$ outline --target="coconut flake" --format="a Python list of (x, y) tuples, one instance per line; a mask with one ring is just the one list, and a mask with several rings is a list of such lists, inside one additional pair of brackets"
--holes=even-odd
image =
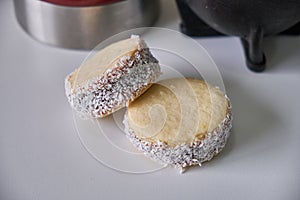
[[(202, 140), (196, 139), (190, 144), (184, 143), (171, 147), (163, 143), (159, 142), (151, 142), (144, 139), (140, 138), (135, 135), (133, 130), (129, 127), (127, 119), (127, 113), (125, 116), (123, 122), (125, 126), (125, 132), (127, 137), (131, 142), (136, 147), (143, 152), (147, 156), (160, 163), (163, 165), (167, 165), (175, 167), (179, 169), (181, 174), (182, 170), (190, 166), (196, 165), (201, 166), (203, 162), (209, 161), (216, 155), (224, 148), (228, 138), (230, 135), (230, 130), (232, 126), (232, 120), (231, 105), (230, 105), (226, 116), (224, 120), (211, 132), (207, 133), (206, 137)], [(227, 95), (226, 97), (229, 101)]]
[(122, 57), (115, 65), (113, 68), (106, 70), (102, 76), (89, 80), (83, 87), (79, 87), (72, 91), (70, 86), (69, 77), (72, 76), (72, 72), (65, 80), (65, 84), (66, 94), (70, 104), (83, 119), (102, 117), (107, 115), (123, 107), (127, 104), (132, 101), (143, 92), (150, 85), (155, 82), (160, 75), (160, 67), (157, 60), (152, 55), (147, 47), (146, 49), (139, 50), (131, 57), (127, 55)]

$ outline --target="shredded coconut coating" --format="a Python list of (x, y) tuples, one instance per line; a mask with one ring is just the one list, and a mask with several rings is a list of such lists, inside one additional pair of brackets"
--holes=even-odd
[(147, 88), (151, 86), (161, 74), (160, 67), (157, 61), (150, 52), (148, 48), (143, 48), (136, 51), (133, 56), (125, 55), (117, 62), (113, 68), (107, 69), (102, 76), (88, 81), (83, 87), (77, 87), (73, 91), (68, 78), (73, 75), (71, 73), (65, 80), (65, 87), (68, 100), (72, 108), (78, 112), (79, 116), (85, 119), (92, 118), (103, 117), (127, 105), (137, 97), (141, 95)]
[(171, 147), (164, 143), (159, 141), (155, 142), (150, 142), (145, 139), (139, 138), (135, 135), (133, 130), (128, 126), (126, 114), (123, 122), (125, 126), (125, 132), (127, 137), (133, 144), (136, 147), (141, 151), (147, 156), (158, 162), (163, 165), (173, 166), (180, 169), (180, 173), (183, 173), (187, 167), (195, 165), (201, 166), (202, 163), (210, 160), (216, 155), (224, 148), (228, 138), (230, 135), (230, 130), (232, 126), (232, 120), (231, 105), (224, 120), (211, 132), (207, 133), (205, 139), (195, 139), (189, 144), (183, 143), (174, 147)]

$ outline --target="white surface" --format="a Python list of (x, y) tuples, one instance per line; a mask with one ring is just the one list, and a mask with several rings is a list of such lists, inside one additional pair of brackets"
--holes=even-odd
[[(270, 38), (265, 43), (266, 53), (269, 63), (268, 69), (263, 74), (255, 74), (246, 69), (242, 50), (238, 38), (214, 38), (198, 40), (209, 52), (219, 67), (228, 93), (232, 101), (234, 117), (233, 133), (225, 150), (216, 158), (200, 168), (193, 168), (183, 175), (179, 175), (176, 170), (168, 168), (154, 173), (139, 175), (119, 173), (104, 166), (90, 156), (81, 144), (74, 127), (71, 110), (65, 97), (63, 83), (65, 76), (82, 62), (88, 52), (73, 51), (51, 47), (38, 43), (27, 36), (17, 24), (13, 14), (12, 1), (2, 0), (0, 6), (0, 88), (1, 95), (0, 108), (0, 200), (63, 199), (191, 199), (268, 199), (279, 200), (283, 199), (298, 200), (300, 195), (300, 162), (299, 158), (300, 146), (299, 100), (300, 96), (300, 38)], [(173, 1), (163, 1), (163, 14), (156, 25), (177, 29), (179, 18)]]

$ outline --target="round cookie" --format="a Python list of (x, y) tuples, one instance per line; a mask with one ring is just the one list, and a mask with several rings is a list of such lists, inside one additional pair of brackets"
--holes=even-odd
[(89, 118), (104, 117), (124, 107), (148, 89), (151, 85), (160, 76), (160, 67), (157, 60), (154, 58), (146, 44), (139, 36), (132, 36), (132, 37), (112, 44), (99, 51), (90, 59), (86, 61), (76, 70), (66, 77), (65, 84), (66, 94), (71, 107), (77, 111), (82, 118)]
[(152, 85), (146, 92), (133, 102), (129, 106), (124, 118), (125, 130), (126, 134), (129, 139), (136, 147), (147, 155), (163, 164), (175, 166), (181, 169), (194, 165), (198, 165), (211, 159), (223, 149), (230, 134), (230, 130), (232, 126), (232, 118), (230, 102), (226, 95), (217, 88), (210, 85), (202, 80), (190, 78), (175, 78), (161, 81)]

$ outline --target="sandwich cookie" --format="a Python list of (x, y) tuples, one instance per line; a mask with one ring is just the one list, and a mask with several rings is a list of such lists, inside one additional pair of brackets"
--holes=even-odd
[(160, 76), (160, 67), (156, 58), (154, 58), (146, 44), (139, 36), (131, 36), (131, 38), (114, 43), (97, 52), (94, 56), (65, 78), (65, 89), (68, 100), (72, 108), (77, 111), (82, 118), (91, 118), (104, 117), (124, 107), (139, 96), (148, 89), (151, 85)]
[(174, 166), (182, 170), (194, 165), (200, 165), (204, 162), (210, 160), (223, 149), (230, 134), (230, 130), (232, 126), (232, 118), (230, 101), (222, 91), (202, 80), (190, 78), (177, 78), (160, 81), (154, 84), (140, 97), (130, 104), (124, 118), (124, 122), (126, 135), (135, 146), (146, 155), (150, 157), (164, 165)]

